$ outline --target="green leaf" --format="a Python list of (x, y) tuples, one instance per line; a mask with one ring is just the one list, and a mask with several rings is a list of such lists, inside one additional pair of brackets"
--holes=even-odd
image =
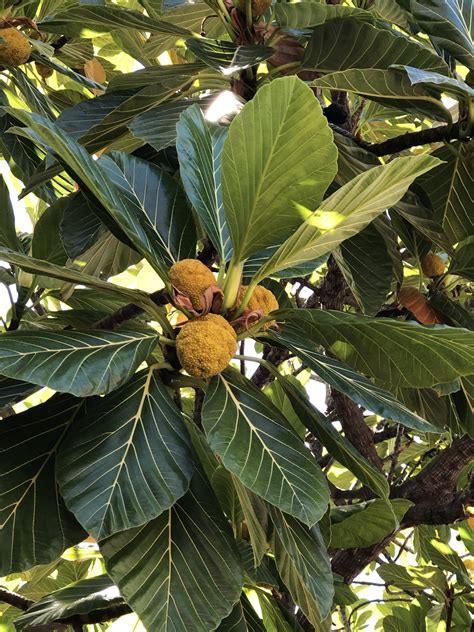
[(156, 151), (160, 151), (168, 146), (176, 144), (179, 150), (179, 141), (177, 141), (177, 124), (184, 112), (194, 104), (198, 103), (203, 106), (211, 101), (205, 97), (201, 99), (191, 98), (167, 102), (133, 118), (128, 125), (128, 128), (134, 136), (150, 144)]
[(355, 369), (394, 387), (426, 387), (449, 382), (461, 376), (471, 374), (474, 349), (474, 333), (466, 330), (444, 326), (423, 326), (411, 321), (403, 322), (385, 318), (374, 318), (327, 310), (296, 309), (274, 312), (277, 321), (281, 323), (286, 336), (295, 337), (303, 330), (307, 343), (323, 346)]
[[(115, 75), (111, 80), (107, 88), (107, 93), (101, 97), (93, 100), (99, 103), (99, 99), (103, 102), (105, 97), (111, 98), (113, 92), (117, 92), (117, 98), (122, 94), (127, 94), (130, 96), (138, 89), (143, 89), (151, 84), (170, 85), (178, 76), (183, 79), (197, 76), (205, 67), (204, 63), (199, 62), (193, 63), (166, 65), (154, 65), (138, 69), (132, 72)], [(190, 99), (191, 104), (195, 99)], [(178, 103), (187, 102), (184, 100)], [(167, 105), (174, 105), (173, 102)]]
[(288, 77), (275, 80), (257, 92), (256, 97), (247, 103), (231, 124), (223, 149), (222, 160), (222, 182), (224, 206), (236, 261), (241, 261), (262, 249), (279, 243), (285, 238), (305, 219), (297, 205), (317, 206), (336, 172), (336, 149), (332, 140), (332, 135), (321, 109), (309, 87), (296, 77)]
[(406, 75), (413, 86), (420, 85), (426, 88), (433, 89), (440, 93), (446, 93), (459, 101), (463, 101), (467, 104), (474, 96), (474, 89), (461, 79), (456, 79), (451, 77), (447, 77), (441, 74), (424, 70), (407, 65), (397, 65), (390, 66)]
[(313, 81), (312, 85), (322, 88), (347, 91), (353, 92), (386, 106), (402, 110), (419, 116), (424, 115), (435, 120), (451, 122), (451, 116), (441, 99), (441, 89), (422, 84), (413, 84), (406, 74), (392, 66), (387, 69), (373, 68), (349, 68), (341, 71), (328, 74)]
[(81, 397), (110, 392), (128, 381), (142, 361), (150, 354), (159, 339), (155, 332), (129, 329), (121, 329), (117, 331), (40, 331), (23, 330), (0, 334), (0, 373), (9, 377), (27, 381)]
[(170, 509), (144, 526), (116, 534), (101, 542), (101, 551), (105, 558), (107, 570), (125, 598), (149, 630), (156, 632), (173, 632), (179, 630), (190, 632), (206, 632), (217, 627), (221, 620), (230, 614), (234, 604), (239, 598), (243, 582), (242, 571), (228, 526), (209, 485), (201, 473), (196, 472), (191, 482), (190, 491)]
[(448, 66), (438, 55), (396, 31), (378, 26), (352, 18), (345, 18), (332, 20), (314, 28), (310, 41), (306, 49), (303, 63), (305, 67), (324, 72), (330, 72), (355, 68), (372, 69), (376, 68), (386, 70), (396, 59), (399, 64), (409, 65), (420, 68), (448, 74)]
[(435, 308), (435, 310), (448, 317), (453, 322), (455, 326), (466, 328), (474, 331), (474, 314), (467, 310), (457, 303), (449, 299), (442, 291), (435, 290), (431, 292), (429, 299), (430, 304)]
[(0, 572), (2, 576), (40, 564), (46, 564), (57, 558), (66, 548), (80, 541), (87, 535), (74, 517), (67, 509), (57, 489), (55, 478), (55, 463), (57, 449), (78, 409), (80, 401), (70, 396), (58, 395), (46, 402), (2, 421), (0, 425), (0, 527), (2, 535), (0, 542)]
[(108, 294), (117, 296), (121, 299), (136, 304), (153, 306), (147, 294), (138, 290), (133, 290), (113, 284), (75, 270), (70, 268), (63, 267), (0, 247), (0, 260), (11, 263), (32, 274), (40, 274), (45, 276), (59, 279), (70, 283), (88, 286), (102, 291)]
[(203, 425), (212, 450), (219, 456), (224, 466), (239, 478), (244, 485), (266, 500), (311, 526), (320, 520), (326, 510), (329, 498), (325, 478), (301, 440), (275, 406), (251, 382), (234, 371), (230, 370), (213, 378), (206, 394), (203, 409)]
[[(357, 176), (324, 200), (318, 209), (308, 217), (278, 249), (262, 267), (252, 280), (256, 283), (280, 270), (315, 259), (333, 250), (345, 240), (360, 232), (376, 217), (386, 209), (396, 203), (404, 194), (412, 182), (419, 176), (439, 164), (437, 160), (425, 155), (421, 156), (396, 158), (388, 164), (373, 168)], [(308, 209), (303, 209), (306, 215)]]
[(331, 548), (362, 548), (370, 546), (380, 541), (399, 527), (399, 522), (413, 503), (403, 499), (396, 499), (391, 501), (376, 499), (365, 504), (363, 508), (344, 519), (331, 525)]
[(307, 2), (291, 3), (284, 2), (276, 4), (274, 8), (276, 21), (281, 28), (307, 28), (316, 26), (335, 18), (352, 17), (366, 21), (373, 22), (374, 18), (369, 12), (359, 8), (337, 5), (327, 5), (316, 2)]
[(34, 603), (25, 614), (15, 619), (15, 627), (18, 632), (26, 631), (37, 626), (46, 626), (54, 621), (66, 619), (73, 616), (84, 615), (116, 606), (124, 602), (109, 576), (101, 575), (84, 579), (44, 597)]
[(472, 27), (474, 16), (472, 3), (461, 0), (411, 0), (410, 9), (414, 17), (423, 30), (429, 34), (434, 44), (446, 50), (458, 60), (470, 68), (474, 68), (474, 53)]
[(67, 205), (67, 198), (61, 198), (46, 209), (41, 215), (35, 226), (31, 246), (31, 252), (33, 257), (45, 260), (51, 263), (59, 265), (65, 265), (68, 257), (64, 248), (60, 235), (60, 226), (65, 208)]
[(0, 376), (0, 415), (2, 414), (2, 410), (9, 407), (25, 398), (30, 394), (38, 390), (36, 386), (30, 383), (12, 379), (10, 378)]
[(457, 274), (474, 281), (474, 235), (471, 235), (457, 245), (449, 270), (450, 274)]
[(390, 289), (393, 276), (393, 264), (386, 244), (373, 224), (369, 224), (365, 229), (350, 239), (344, 241), (334, 254), (336, 260), (354, 296), (366, 314), (374, 314), (378, 312)]
[(229, 233), (225, 221), (221, 184), (221, 154), (227, 131), (225, 127), (212, 126), (207, 123), (198, 105), (193, 105), (182, 114), (176, 127), (177, 131), (177, 138), (176, 142), (180, 167), (180, 173), (186, 193), (198, 216), (206, 233), (219, 254), (221, 261), (225, 261), (230, 258), (231, 248)]
[(417, 183), (422, 189), (430, 203), (436, 218), (442, 225), (452, 244), (456, 243), (474, 234), (474, 218), (471, 211), (474, 201), (474, 175), (469, 165), (469, 158), (466, 147), (466, 143), (456, 142), (438, 149), (432, 154), (445, 162), (433, 172), (422, 177)]
[(18, 249), (18, 241), (15, 226), (15, 219), (12, 205), (11, 203), (9, 190), (3, 177), (0, 175), (0, 245), (14, 250)]
[(283, 344), (298, 356), (322, 379), (331, 386), (345, 394), (354, 401), (365, 408), (383, 417), (389, 418), (406, 426), (422, 432), (441, 432), (441, 429), (429, 424), (398, 401), (387, 391), (381, 388), (359, 373), (355, 372), (339, 361), (312, 350), (308, 348), (308, 339), (304, 326), (291, 328), (286, 327), (281, 333), (271, 333), (270, 337), (279, 345)]
[(91, 534), (98, 540), (145, 523), (170, 508), (187, 491), (193, 471), (191, 443), (181, 415), (153, 367), (135, 374), (131, 380), (120, 389), (103, 398), (87, 403), (83, 414), (76, 419), (58, 456), (58, 480), (65, 502)]
[(152, 33), (164, 33), (182, 35), (190, 35), (189, 31), (169, 22), (149, 17), (136, 11), (123, 9), (117, 6), (98, 6), (89, 5), (68, 7), (67, 11), (57, 13), (53, 16), (45, 19), (37, 25), (41, 31), (57, 33), (77, 37), (92, 37), (102, 33), (108, 33), (117, 29), (128, 29), (139, 30)]
[(330, 562), (325, 545), (318, 526), (308, 529), (295, 519), (271, 507), (271, 517), (275, 529), (273, 544), (275, 559), (279, 572), (293, 599), (303, 611), (313, 625), (318, 626), (320, 622), (330, 611), (333, 601), (334, 594), (333, 579)]
[(421, 542), (423, 553), (423, 560), (426, 562), (431, 562), (440, 569), (456, 575), (458, 581), (469, 587), (470, 586), (469, 575), (465, 565), (456, 551), (447, 543), (442, 541), (437, 535), (435, 528), (429, 525), (421, 525), (416, 528), (417, 540)]
[(94, 210), (94, 205), (91, 199), (83, 195), (81, 191), (79, 191), (61, 199), (61, 202), (64, 209), (60, 227), (61, 231), (61, 238), (68, 256), (72, 259), (77, 257), (83, 253), (97, 241), (103, 225), (98, 216)]
[(266, 632), (266, 630), (263, 626), (263, 622), (260, 620), (245, 594), (242, 594), (241, 600), (236, 603), (230, 615), (222, 621), (220, 625), (217, 629), (217, 632)]
[(343, 435), (338, 432), (329, 419), (312, 404), (287, 377), (279, 376), (278, 383), (282, 386), (299, 418), (307, 428), (322, 444), (334, 458), (356, 476), (361, 483), (366, 485), (382, 498), (389, 495), (389, 487), (385, 476), (356, 449)]
[[(32, 136), (52, 149), (72, 170), (84, 185), (113, 218), (141, 254), (146, 257), (159, 274), (166, 278), (168, 269), (173, 262), (168, 247), (169, 236), (162, 224), (169, 221), (177, 212), (176, 204), (180, 201), (178, 184), (151, 164), (134, 157), (118, 152), (113, 153), (114, 160), (108, 155), (103, 157), (98, 161), (94, 161), (84, 148), (70, 138), (57, 126), (37, 115), (18, 110), (15, 115), (26, 124), (31, 125)], [(183, 213), (181, 206), (180, 219), (175, 231), (183, 230), (183, 225), (190, 232), (192, 229), (190, 212)], [(157, 199), (166, 205), (165, 222), (157, 223)], [(152, 178), (159, 196), (154, 196), (146, 184), (146, 178)], [(183, 246), (189, 249), (189, 238), (186, 238)], [(24, 128), (16, 128), (20, 133)]]
[(443, 602), (445, 598), (447, 590), (447, 584), (446, 579), (442, 571), (435, 567), (431, 566), (421, 566), (417, 567), (405, 566), (401, 566), (394, 563), (388, 563), (386, 564), (381, 564), (376, 571), (383, 580), (387, 583), (403, 590), (418, 592), (428, 589), (432, 590), (437, 600)]
[(188, 49), (192, 51), (196, 57), (207, 65), (226, 75), (251, 67), (260, 63), (272, 56), (275, 52), (273, 48), (260, 45), (238, 45), (233, 42), (225, 41), (218, 41), (201, 37), (200, 38), (188, 39), (185, 42)]
[(268, 524), (268, 511), (267, 506), (261, 498), (245, 487), (235, 475), (232, 475), (235, 490), (238, 496), (244, 519), (248, 528), (251, 547), (253, 552), (254, 566), (259, 566), (268, 548), (267, 536)]

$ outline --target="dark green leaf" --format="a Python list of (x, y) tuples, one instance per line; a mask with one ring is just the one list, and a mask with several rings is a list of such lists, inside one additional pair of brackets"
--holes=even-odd
[(374, 18), (369, 12), (362, 9), (348, 6), (334, 5), (329, 5), (316, 2), (306, 2), (292, 3), (282, 2), (275, 5), (275, 18), (280, 27), (287, 28), (307, 28), (316, 26), (335, 18), (352, 17), (365, 21), (373, 22)]
[(75, 421), (58, 457), (58, 480), (65, 502), (91, 534), (98, 540), (145, 523), (168, 509), (187, 491), (193, 470), (191, 445), (182, 417), (166, 389), (153, 369), (147, 369), (135, 374), (125, 386), (102, 399), (92, 401)]
[(82, 192), (78, 192), (66, 197), (61, 200), (64, 210), (60, 228), (65, 250), (70, 258), (74, 259), (86, 251), (97, 239), (100, 233), (100, 230), (103, 225), (98, 216), (94, 211), (94, 207), (92, 200), (82, 194)]
[(385, 318), (374, 318), (327, 310), (296, 309), (276, 311), (276, 317), (282, 324), (285, 336), (297, 337), (302, 330), (307, 341), (324, 346), (355, 369), (365, 373), (393, 386), (426, 387), (449, 382), (463, 375), (472, 374), (472, 359), (474, 351), (474, 332), (442, 326), (425, 327), (413, 322), (403, 322)]
[(223, 127), (211, 126), (207, 123), (198, 105), (193, 105), (182, 114), (177, 125), (177, 147), (180, 164), (180, 173), (186, 193), (198, 216), (206, 233), (219, 254), (221, 261), (225, 261), (230, 258), (231, 248), (229, 233), (225, 221), (221, 187), (221, 153), (227, 130)]
[(303, 611), (310, 621), (316, 626), (326, 617), (331, 608), (334, 596), (333, 579), (330, 562), (326, 548), (318, 526), (308, 529), (297, 520), (284, 514), (275, 508), (271, 508), (271, 518), (275, 529), (274, 533), (273, 548), (276, 562), (279, 572), (293, 599)]
[(457, 245), (449, 271), (452, 274), (457, 274), (474, 281), (474, 235), (471, 235)]
[(105, 558), (107, 570), (120, 589), (124, 597), (138, 615), (148, 629), (154, 632), (172, 632), (184, 630), (188, 632), (206, 632), (217, 627), (221, 620), (230, 614), (234, 604), (239, 598), (243, 582), (242, 571), (228, 526), (209, 485), (202, 474), (196, 472), (191, 482), (190, 491), (170, 509), (144, 526), (116, 534), (101, 542), (101, 551)]
[(356, 476), (358, 480), (369, 487), (378, 495), (383, 497), (388, 496), (389, 488), (385, 476), (372, 464), (364, 457), (357, 450), (343, 435), (338, 432), (329, 419), (310, 402), (288, 378), (282, 376), (277, 380), (288, 396), (295, 411), (307, 428), (322, 444), (334, 458)]
[(378, 312), (390, 289), (393, 276), (393, 264), (386, 245), (373, 223), (350, 239), (344, 241), (335, 252), (335, 258), (352, 292), (365, 313), (374, 314)]
[(152, 331), (147, 332), (122, 329), (116, 332), (108, 331), (44, 331), (40, 333), (35, 330), (29, 331), (23, 330), (0, 334), (0, 373), (10, 377), (49, 387), (57, 391), (71, 393), (80, 397), (106, 393), (114, 390), (129, 380), (141, 362), (150, 354), (157, 342), (158, 336)]
[(0, 377), (0, 416), (3, 409), (12, 405), (20, 401), (37, 390), (37, 386), (33, 384), (5, 377)]
[(457, 59), (470, 68), (474, 68), (474, 56), (472, 26), (474, 19), (472, 3), (461, 0), (412, 0), (410, 4), (410, 9), (421, 28), (430, 35), (433, 42), (450, 53)]
[(196, 57), (207, 65), (227, 75), (250, 67), (258, 64), (272, 56), (275, 52), (273, 48), (259, 45), (238, 45), (232, 42), (226, 41), (218, 41), (204, 38), (186, 39), (186, 47), (196, 55)]
[(127, 29), (140, 30), (153, 33), (165, 33), (181, 35), (189, 35), (189, 31), (169, 22), (149, 17), (136, 11), (123, 9), (117, 6), (94, 6), (89, 5), (72, 7), (63, 12), (59, 12), (54, 15), (43, 20), (38, 26), (43, 31), (64, 34), (73, 37), (92, 37), (101, 33), (108, 33), (117, 29)]
[(11, 203), (9, 190), (3, 177), (0, 175), (0, 245), (14, 250), (18, 249), (18, 241), (15, 226), (15, 219), (12, 205)]
[(442, 292), (437, 289), (430, 294), (429, 301), (436, 311), (448, 317), (456, 326), (466, 328), (474, 331), (474, 314), (464, 308), (459, 304), (451, 300)]
[(345, 394), (354, 401), (369, 410), (381, 416), (397, 421), (403, 425), (424, 432), (442, 432), (440, 430), (409, 410), (406, 406), (397, 401), (393, 395), (378, 386), (364, 376), (354, 371), (342, 363), (308, 348), (308, 339), (305, 329), (300, 327), (291, 329), (285, 328), (283, 332), (270, 334), (272, 339), (279, 344), (283, 344), (298, 356), (320, 377), (330, 385)]
[(67, 547), (75, 544), (87, 535), (66, 507), (58, 492), (55, 477), (55, 462), (57, 449), (78, 410), (80, 401), (70, 396), (58, 395), (46, 402), (5, 420), (0, 425), (0, 527), (2, 535), (0, 542), (0, 572), (2, 576), (40, 564), (46, 564), (57, 558)]
[(31, 247), (31, 253), (33, 257), (44, 260), (57, 265), (64, 265), (68, 258), (63, 245), (60, 234), (60, 226), (63, 216), (64, 210), (67, 205), (67, 198), (61, 198), (54, 203), (44, 211), (35, 225)]
[(245, 486), (286, 512), (297, 517), (310, 526), (316, 523), (326, 511), (329, 498), (326, 482), (321, 471), (301, 440), (278, 410), (251, 382), (230, 369), (224, 374), (213, 378), (206, 394), (203, 409), (203, 425), (211, 447), (221, 459), (225, 467), (236, 475)]
[(80, 581), (40, 599), (24, 614), (15, 620), (15, 627), (19, 632), (26, 631), (37, 626), (45, 626), (54, 621), (65, 619), (77, 615), (86, 615), (93, 611), (98, 611), (113, 607), (124, 602), (118, 591), (108, 575), (101, 575), (96, 577), (91, 577)]
[(397, 31), (377, 26), (352, 18), (344, 18), (332, 20), (314, 28), (310, 41), (305, 51), (304, 66), (320, 71), (329, 72), (358, 68), (363, 69), (387, 69), (396, 59), (398, 63), (443, 73), (448, 74), (448, 68), (445, 62), (435, 53), (411, 40)]

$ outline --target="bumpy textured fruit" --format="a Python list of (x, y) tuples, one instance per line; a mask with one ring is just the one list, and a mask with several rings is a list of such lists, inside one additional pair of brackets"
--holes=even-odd
[(199, 311), (203, 308), (202, 297), (204, 293), (210, 286), (215, 285), (216, 281), (212, 272), (201, 261), (194, 259), (184, 259), (174, 264), (171, 268), (169, 273), (172, 285), (180, 292), (185, 295), (190, 299), (194, 309)]
[(422, 259), (421, 264), (422, 270), (425, 275), (429, 277), (434, 277), (439, 276), (443, 274), (445, 270), (445, 265), (442, 259), (437, 255), (432, 254), (428, 254)]
[[(252, 12), (252, 17), (258, 17), (262, 15), (272, 4), (272, 0), (252, 0), (251, 4)], [(234, 0), (234, 4), (241, 12), (246, 13), (246, 0)]]
[(207, 378), (218, 374), (226, 368), (236, 351), (236, 333), (230, 324), (221, 316), (214, 314), (209, 314), (189, 322), (183, 326), (176, 339), (176, 349), (179, 360), (182, 366), (190, 375), (200, 378)]
[(32, 48), (27, 38), (18, 29), (9, 27), (11, 28), (0, 29), (0, 65), (11, 66), (18, 66), (25, 63), (30, 57)]
[[(267, 315), (271, 312), (278, 309), (279, 307), (278, 301), (272, 292), (263, 286), (257, 285), (252, 294), (248, 302), (244, 313), (255, 312), (260, 311), (263, 317)], [(237, 300), (237, 305), (239, 305), (245, 296), (247, 290), (247, 286), (241, 286)], [(271, 321), (264, 324), (262, 329), (266, 329), (275, 324), (275, 321)], [(240, 332), (241, 327), (239, 327)]]

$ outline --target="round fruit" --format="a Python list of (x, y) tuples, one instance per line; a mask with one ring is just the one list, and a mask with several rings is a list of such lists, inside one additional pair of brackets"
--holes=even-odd
[(28, 40), (25, 35), (15, 28), (9, 27), (10, 28), (0, 29), (0, 65), (11, 66), (18, 66), (27, 62), (31, 54), (32, 48)]

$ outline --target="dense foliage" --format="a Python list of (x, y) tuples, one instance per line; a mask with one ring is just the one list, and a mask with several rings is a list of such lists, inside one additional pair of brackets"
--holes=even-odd
[(474, 563), (472, 464), (474, 457), (474, 326), (472, 284), (474, 279), (473, 6), (469, 0), (377, 0), (277, 2), (266, 0), (91, 0), (0, 0), (0, 261), (1, 296), (6, 300), (0, 343), (0, 630), (147, 630), (151, 632), (281, 632), (395, 630), (468, 632), (474, 608), (469, 575)]

